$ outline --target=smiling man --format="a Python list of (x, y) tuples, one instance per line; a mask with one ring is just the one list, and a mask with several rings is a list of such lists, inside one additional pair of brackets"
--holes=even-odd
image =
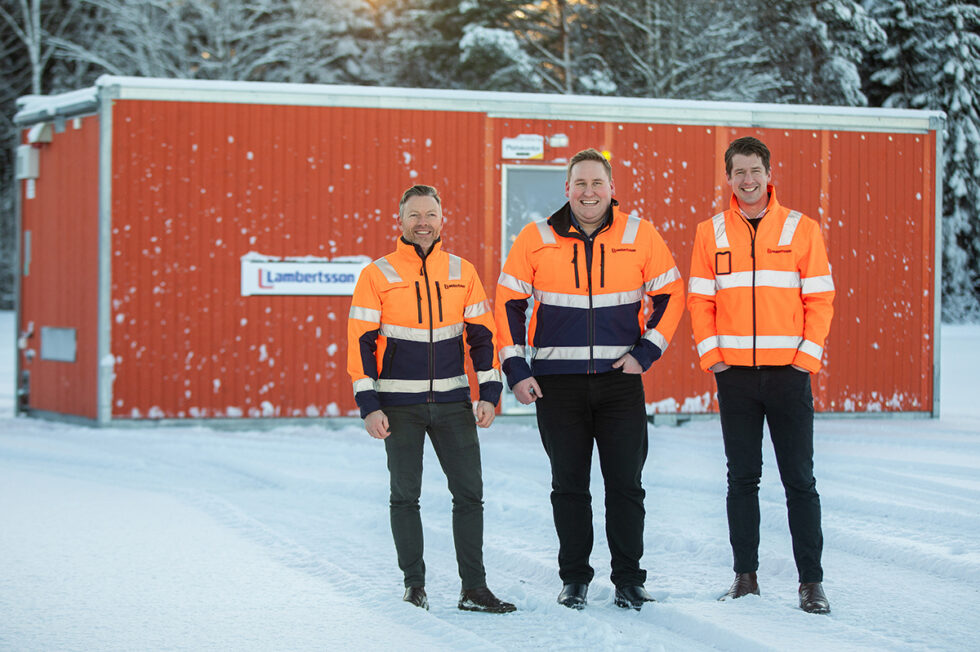
[[(399, 566), (404, 576), (404, 601), (428, 609), (419, 500), (421, 489), (424, 437), (428, 434), (446, 477), (453, 500), (453, 534), (462, 589), (457, 606), (460, 610), (504, 613), (516, 610), (514, 605), (497, 599), (487, 587), (483, 558), (483, 493), (480, 449), (476, 426), (490, 427), (503, 384), (494, 352), (494, 324), (485, 293), (474, 267), (468, 261), (442, 251), (440, 233), (444, 221), (438, 192), (431, 186), (415, 185), (405, 191), (398, 206), (401, 232), (396, 251), (367, 265), (356, 283), (348, 321), (348, 369), (366, 430), (374, 438), (384, 440), (390, 477), (390, 520)], [(464, 367), (464, 335), (479, 385), (479, 401), (472, 411), (469, 382)]]
[[(683, 312), (683, 284), (668, 247), (651, 223), (617, 209), (610, 162), (593, 148), (576, 153), (569, 161), (565, 189), (568, 202), (547, 220), (526, 225), (515, 240), (498, 281), (495, 310), (502, 365), (515, 396), (523, 404), (535, 403), (540, 436), (551, 464), (553, 517), (559, 540), (559, 573), (563, 586), (557, 602), (573, 609), (583, 609), (594, 572), (589, 560), (593, 545), (590, 479), (593, 446), (597, 448), (605, 487), (606, 525), (616, 606), (637, 609), (653, 599), (644, 587), (647, 572), (640, 567), (645, 513), (641, 475), (648, 449), (646, 412), (641, 374), (663, 354)], [(524, 320), (530, 296), (535, 302), (529, 325)], [(648, 313), (643, 308), (648, 296), (653, 308)]]
[(688, 302), (701, 369), (714, 373), (728, 470), (727, 513), (736, 578), (722, 600), (760, 593), (757, 579), (760, 515), (758, 493), (762, 470), (763, 423), (767, 421), (785, 494), (799, 583), (799, 605), (806, 612), (827, 613), (831, 609), (823, 589), (821, 511), (813, 473), (813, 403), (810, 374), (818, 373), (833, 311), (834, 286), (819, 225), (808, 217), (779, 204), (771, 179), (770, 152), (766, 145), (753, 136), (733, 140), (725, 154), (726, 174), (732, 193), (729, 209), (701, 223), (697, 228), (692, 257)]

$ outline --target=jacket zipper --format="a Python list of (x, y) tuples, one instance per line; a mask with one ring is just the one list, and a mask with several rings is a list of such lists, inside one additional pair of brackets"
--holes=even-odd
[(396, 344), (389, 340), (389, 344), (387, 346), (383, 357), (381, 370), (378, 377), (390, 377), (391, 363), (396, 350)]
[(572, 263), (574, 271), (575, 277), (575, 287), (580, 288), (579, 271), (577, 264), (577, 258), (578, 254), (577, 247), (577, 243), (573, 243), (573, 254)]
[(753, 328), (752, 335), (753, 341), (752, 354), (753, 352), (752, 363), (753, 367), (757, 365), (757, 350), (756, 352), (757, 341), (756, 288), (756, 266), (755, 243), (758, 229), (746, 221), (747, 226), (750, 230), (750, 253), (752, 261), (752, 316)]
[[(434, 402), (434, 345), (433, 322), (433, 314), (431, 296), (425, 258), (423, 261), (421, 270), (425, 279), (429, 321), (429, 347), (428, 351), (429, 355), (429, 376), (430, 386), (428, 394), (427, 402)], [(421, 296), (419, 299), (420, 313), (421, 316)], [(416, 284), (418, 288), (418, 282)]]
[(420, 288), (420, 284), (416, 280), (415, 285), (417, 296), (418, 324), (423, 324), (422, 306), (422, 302)]
[(605, 258), (604, 247), (604, 243), (600, 243), (600, 287), (604, 289), (604, 268)]
[(438, 280), (435, 283), (437, 298), (439, 318), (440, 323), (444, 322), (443, 315), (443, 310), (442, 303), (440, 286)]
[(587, 287), (589, 304), (588, 316), (589, 315), (588, 321), (589, 365), (588, 373), (595, 373), (594, 345), (595, 333), (595, 325), (592, 287), (591, 264), (592, 256), (588, 253), (593, 251), (592, 246), (593, 242), (591, 238), (583, 246), (589, 246), (589, 252), (586, 252)]

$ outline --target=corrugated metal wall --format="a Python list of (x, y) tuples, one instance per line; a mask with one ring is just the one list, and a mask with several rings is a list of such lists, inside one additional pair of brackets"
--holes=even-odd
[[(21, 265), (20, 332), (24, 333), (33, 322), (34, 334), (27, 342), (28, 349), (20, 352), (20, 368), (30, 372), (30, 409), (96, 418), (98, 351), (97, 343), (98, 275), (98, 194), (99, 118), (90, 116), (68, 121), (63, 132), (53, 131), (51, 143), (39, 145), (39, 178), (35, 180), (35, 197), (27, 198), (27, 180), (21, 182), (21, 234), (23, 251), (25, 237), (29, 239), (29, 274), (23, 276), (24, 260)], [(74, 362), (41, 359), (42, 327), (76, 329), (76, 358)]]
[[(355, 410), (345, 366), (347, 297), (240, 296), (240, 258), (250, 252), (273, 256), (380, 256), (391, 250), (398, 231), (394, 218), (401, 190), (414, 183), (436, 184), (443, 194), (447, 248), (475, 263), (491, 298), (500, 266), (502, 164), (560, 164), (580, 148), (593, 146), (610, 151), (618, 197), (624, 208), (652, 221), (668, 242), (685, 279), (696, 225), (728, 204), (722, 154), (730, 139), (753, 133), (767, 142), (773, 152), (774, 178), (781, 202), (819, 219), (826, 235), (838, 293), (825, 370), (815, 378), (816, 405), (822, 411), (931, 411), (932, 401), (935, 140), (932, 134), (897, 134), (489, 118), (481, 113), (194, 102), (116, 100), (112, 118), (111, 349), (116, 361), (112, 395), (113, 418), (347, 415)], [(23, 228), (34, 232), (32, 273), (23, 284), (23, 323), (79, 327), (79, 363), (24, 362), (33, 374), (32, 407), (95, 418), (98, 198), (98, 121), (87, 117), (82, 129), (55, 135), (58, 156), (43, 158), (37, 199), (24, 201)], [(715, 410), (713, 380), (699, 370), (686, 313), (670, 348), (646, 379), (648, 400), (659, 412)], [(526, 134), (567, 134), (568, 147), (546, 148), (543, 161), (501, 160), (501, 139)]]
[[(780, 203), (802, 211), (822, 224), (836, 284), (835, 317), (826, 347), (825, 370), (814, 378), (815, 407), (822, 412), (931, 411), (933, 396), (933, 273), (935, 249), (933, 135), (637, 124), (589, 123), (534, 120), (499, 120), (494, 144), (499, 157), (500, 139), (524, 133), (569, 135), (569, 146), (558, 151), (547, 147), (544, 160), (565, 158), (590, 145), (610, 152), (617, 197), (623, 208), (651, 221), (666, 240), (685, 279), (689, 276), (690, 258), (697, 223), (728, 207), (730, 192), (724, 172), (724, 152), (730, 140), (752, 134), (767, 143), (772, 153), (773, 177)], [(686, 313), (667, 352), (645, 377), (647, 401), (659, 412), (700, 412), (717, 410), (713, 378), (699, 370), (689, 317)]]
[(113, 187), (112, 349), (117, 359), (112, 408), (115, 417), (323, 416), (347, 414), (355, 409), (346, 368), (346, 323), (350, 297), (240, 296), (240, 257), (250, 251), (272, 256), (381, 256), (395, 248), (397, 201), (403, 189), (417, 182), (440, 187), (448, 222), (443, 233), (454, 251), (483, 268), (498, 248), (486, 221), (484, 119), (481, 114), (399, 111), (209, 103), (118, 101), (114, 104)]

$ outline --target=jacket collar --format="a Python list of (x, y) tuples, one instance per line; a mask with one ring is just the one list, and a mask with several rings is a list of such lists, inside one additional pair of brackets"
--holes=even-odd
[[(780, 205), (776, 197), (776, 192), (774, 186), (768, 183), (767, 188), (769, 199), (767, 206), (760, 216), (763, 218), (771, 214), (780, 207)], [(733, 191), (730, 201), (730, 209), (738, 216), (744, 216), (736, 196)]]
[[(574, 219), (570, 209), (570, 204), (567, 202), (548, 219), (548, 224), (554, 228), (557, 234), (562, 237), (571, 237), (585, 239), (586, 237)], [(593, 233), (591, 237), (593, 238), (611, 225), (613, 219), (614, 207), (619, 205), (617, 199), (612, 199), (603, 221), (599, 227)]]
[(414, 243), (407, 241), (403, 235), (398, 238), (396, 251), (399, 255), (411, 257), (416, 257), (423, 262), (430, 256), (441, 250), (442, 242), (441, 237), (435, 241), (431, 249), (428, 253), (423, 252), (420, 246)]

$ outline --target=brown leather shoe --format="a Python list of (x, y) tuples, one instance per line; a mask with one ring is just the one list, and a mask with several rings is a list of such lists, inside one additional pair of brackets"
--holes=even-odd
[(421, 608), (428, 610), (429, 607), (426, 593), (424, 587), (407, 587), (403, 599), (403, 600)]
[(458, 606), (459, 610), (493, 613), (507, 613), (515, 611), (516, 608), (514, 604), (499, 600), (486, 586), (474, 589), (465, 589), (461, 591)]
[(821, 582), (812, 582), (808, 583), (801, 583), (799, 589), (799, 594), (800, 608), (804, 611), (809, 613), (824, 614), (830, 613), (829, 601), (823, 590)]
[(736, 599), (751, 594), (760, 595), (756, 572), (748, 573), (737, 573), (734, 581), (729, 591), (720, 597), (718, 601), (724, 601), (730, 599)]

